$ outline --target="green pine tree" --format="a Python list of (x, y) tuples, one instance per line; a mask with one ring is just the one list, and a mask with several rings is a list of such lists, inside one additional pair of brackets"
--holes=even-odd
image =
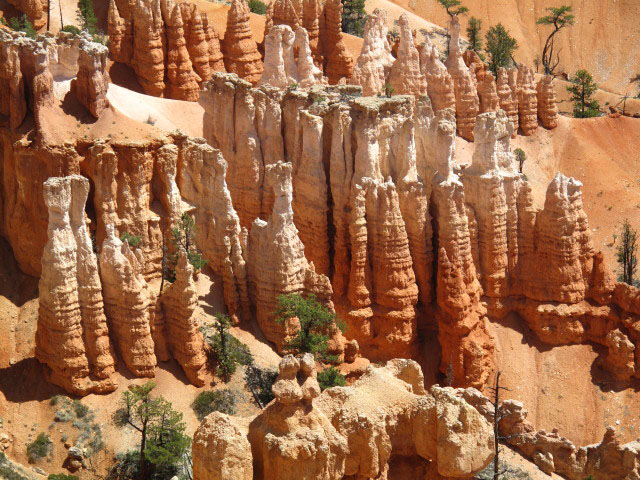
[(461, 0), (437, 0), (440, 5), (444, 7), (448, 15), (451, 17), (466, 13), (470, 10), (466, 7), (461, 5)]
[(502, 67), (508, 68), (513, 63), (513, 53), (518, 47), (517, 41), (511, 36), (503, 25), (500, 23), (489, 29), (486, 35), (486, 50), (489, 56), (489, 68), (496, 79), (498, 76), (498, 70)]
[(295, 336), (285, 345), (286, 349), (294, 350), (298, 353), (312, 353), (319, 359), (331, 362), (336, 361), (335, 356), (327, 355), (328, 342), (329, 338), (338, 328), (344, 332), (345, 325), (337, 318), (336, 314), (330, 311), (316, 299), (315, 295), (310, 295), (305, 298), (298, 294), (290, 294), (277, 296), (277, 308), (275, 312), (276, 322), (283, 323), (292, 317), (298, 317), (300, 328)]
[(572, 13), (572, 7), (564, 5), (560, 7), (551, 7), (546, 9), (550, 14), (542, 17), (537, 20), (537, 24), (542, 25), (549, 25), (553, 26), (553, 30), (548, 37), (543, 48), (542, 57), (541, 61), (545, 70), (545, 74), (553, 74), (559, 62), (559, 52), (554, 55), (555, 42), (556, 34), (564, 28), (575, 24), (575, 17)]
[(470, 44), (468, 49), (473, 51), (484, 61), (484, 56), (481, 52), (483, 47), (481, 34), (482, 22), (481, 20), (475, 17), (471, 17), (466, 30), (468, 39)]
[(343, 6), (342, 21), (342, 31), (355, 36), (362, 37), (364, 33), (364, 27), (367, 19), (367, 15), (365, 11), (365, 0), (340, 0)]
[(155, 382), (150, 381), (142, 385), (132, 385), (122, 394), (120, 406), (113, 415), (113, 420), (116, 426), (122, 428), (126, 427), (131, 428), (140, 434), (139, 454), (136, 477), (141, 480), (145, 480), (152, 477), (156, 471), (172, 471), (181, 462), (183, 457), (188, 451), (190, 444), (190, 438), (185, 435), (186, 424), (182, 421), (182, 413), (173, 410), (171, 403), (161, 397), (152, 396), (151, 392), (156, 386)]
[(587, 118), (599, 116), (599, 103), (591, 97), (597, 91), (597, 85), (590, 74), (586, 70), (582, 69), (577, 71), (575, 75), (571, 80), (571, 85), (566, 89), (571, 95), (570, 101), (574, 102), (574, 117), (579, 118)]

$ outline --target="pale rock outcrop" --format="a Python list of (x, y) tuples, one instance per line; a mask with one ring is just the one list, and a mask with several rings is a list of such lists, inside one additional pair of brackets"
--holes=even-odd
[(218, 33), (213, 27), (209, 25), (209, 20), (206, 13), (200, 12), (202, 24), (207, 42), (209, 47), (209, 66), (211, 72), (224, 72), (225, 70), (223, 55), (221, 49), (220, 39)]
[(535, 132), (538, 126), (538, 117), (537, 94), (532, 69), (521, 64), (518, 69), (517, 78), (518, 105), (519, 111), (519, 124), (522, 131), (525, 136), (530, 136)]
[(81, 41), (79, 51), (77, 76), (71, 83), (71, 90), (82, 104), (86, 107), (95, 118), (99, 118), (103, 111), (107, 108), (109, 104), (106, 96), (110, 79), (106, 69), (107, 65), (107, 57), (108, 51), (107, 47), (97, 43)]
[(21, 71), (20, 57), (18, 47), (13, 41), (3, 38), (0, 44), (0, 64), (4, 65), (0, 72), (0, 113), (9, 117), (9, 124), (12, 129), (17, 129), (22, 123), (27, 113), (27, 103), (25, 93), (25, 88), (24, 77)]
[(233, 0), (232, 4), (227, 16), (227, 25), (225, 35), (222, 44), (222, 49), (226, 71), (237, 74), (240, 77), (254, 84), (259, 80), (263, 70), (263, 66), (260, 53), (258, 52), (256, 44), (252, 37), (249, 21), (249, 10), (247, 5), (244, 0)]
[(177, 181), (182, 195), (190, 204), (195, 205), (196, 242), (213, 271), (222, 277), (224, 298), (228, 313), (236, 323), (242, 317), (246, 319), (250, 318), (246, 263), (243, 253), (246, 233), (241, 230), (239, 218), (233, 206), (231, 196), (225, 180), (228, 165), (219, 151), (206, 144), (204, 139), (186, 139), (182, 144), (180, 155), (180, 167)]
[(165, 317), (167, 341), (171, 354), (182, 367), (189, 381), (196, 386), (204, 386), (204, 370), (207, 359), (205, 354), (203, 337), (199, 329), (199, 323), (195, 314), (198, 298), (193, 277), (193, 268), (187, 260), (186, 253), (182, 250), (179, 254), (176, 270), (176, 277), (174, 282), (168, 286), (161, 296), (162, 305)]
[(340, 0), (326, 0), (321, 16), (321, 26), (320, 43), (322, 52), (324, 59), (324, 71), (330, 84), (337, 84), (342, 78), (347, 79), (351, 77), (354, 67), (354, 59), (348, 51), (343, 39), (342, 32), (342, 17), (343, 7)]
[(47, 376), (49, 381), (61, 386), (72, 394), (104, 393), (113, 391), (117, 388), (113, 355), (103, 305), (97, 260), (92, 248), (85, 221), (84, 208), (89, 190), (89, 184), (85, 178), (76, 175), (65, 177), (52, 177), (44, 183), (44, 198), (49, 214), (48, 241), (42, 257), (42, 273), (39, 284), (40, 295), (36, 339), (36, 358), (47, 366)]
[[(289, 355), (282, 359), (279, 367), (280, 375), (272, 387), (276, 398), (256, 418), (244, 420), (215, 413), (203, 420), (194, 437), (194, 449), (203, 455), (194, 455), (194, 480), (203, 480), (218, 471), (217, 458), (225, 462), (220, 452), (238, 444), (238, 450), (249, 453), (242, 436), (247, 435), (253, 457), (254, 479), (282, 478), (339, 480), (343, 478), (400, 478), (393, 460), (403, 456), (408, 459), (404, 478), (417, 478), (429, 469), (430, 477), (467, 478), (484, 468), (492, 457), (493, 436), (491, 424), (470, 403), (456, 395), (457, 390), (434, 386), (429, 393), (425, 392), (422, 371), (416, 362), (409, 360), (392, 360), (383, 367), (369, 367), (352, 386), (330, 388), (320, 394), (316, 378), (315, 362), (310, 354), (299, 359)], [(247, 479), (247, 469), (238, 465), (237, 474)], [(205, 441), (211, 450), (204, 450)]]
[[(309, 44), (309, 40), (307, 32), (303, 27), (299, 27), (294, 33), (288, 25), (276, 25), (271, 28), (264, 41), (265, 48), (264, 71), (258, 85), (269, 85), (283, 89), (296, 85), (306, 88), (323, 82), (322, 72), (314, 65)], [(293, 55), (297, 51), (297, 58)]]
[(254, 480), (251, 446), (247, 438), (248, 426), (243, 424), (242, 419), (217, 412), (213, 412), (202, 421), (193, 438), (192, 454), (194, 459), (193, 470), (193, 478), (200, 480), (250, 480)]
[(512, 69), (508, 70), (502, 67), (498, 71), (497, 90), (497, 94), (499, 98), (499, 105), (500, 109), (504, 110), (512, 123), (513, 127), (513, 132), (512, 137), (515, 138), (519, 127), (518, 100), (516, 83), (515, 78), (516, 70)]
[(376, 95), (384, 91), (387, 76), (394, 62), (394, 58), (391, 54), (391, 50), (387, 38), (387, 12), (381, 9), (376, 9), (368, 16), (364, 30), (364, 41), (360, 55), (357, 59), (349, 82), (362, 87), (364, 96)]
[(130, 371), (139, 377), (153, 377), (156, 364), (156, 358), (152, 336), (152, 320), (155, 309), (155, 299), (143, 277), (141, 271), (143, 260), (141, 251), (132, 252), (127, 242), (123, 242), (116, 236), (113, 225), (107, 225), (107, 234), (100, 252), (100, 274), (102, 280), (105, 310), (112, 328), (112, 335), (121, 356)]
[(115, 61), (127, 64), (131, 62), (133, 55), (133, 25), (128, 16), (126, 19), (120, 14), (119, 5), (126, 8), (127, 12), (122, 13), (132, 12), (133, 4), (129, 5), (129, 2), (125, 2), (121, 1), (116, 4), (116, 0), (110, 0), (108, 12), (108, 22), (109, 50), (111, 58)]
[(164, 33), (163, 22), (159, 0), (143, 0), (134, 4), (133, 13), (135, 20), (133, 24), (133, 51), (131, 63), (138, 80), (146, 94), (159, 97), (163, 96), (165, 88), (164, 78), (165, 74), (165, 66), (164, 62), (166, 50), (166, 46), (164, 42)]
[(477, 83), (475, 77), (466, 65), (462, 56), (462, 48), (460, 44), (460, 24), (457, 16), (453, 16), (451, 20), (449, 29), (451, 36), (449, 44), (449, 54), (445, 63), (449, 73), (453, 79), (456, 102), (456, 116), (458, 135), (467, 140), (473, 141), (473, 135), (475, 124), (475, 119), (479, 112), (479, 102), (477, 88)]
[(440, 61), (436, 47), (425, 44), (420, 54), (421, 63), (421, 67), (427, 80), (427, 89), (431, 102), (434, 113), (444, 109), (452, 109), (455, 113), (456, 104), (456, 100), (453, 80), (445, 65)]
[(467, 214), (464, 187), (459, 177), (453, 171), (453, 157), (455, 153), (455, 129), (450, 120), (443, 116), (437, 124), (437, 137), (436, 164), (439, 170), (434, 180), (432, 198), (434, 203), (439, 245), (437, 275), (437, 295), (439, 339), (442, 348), (441, 371), (452, 371), (454, 384), (474, 385), (480, 387), (486, 382), (494, 367), (493, 342), (486, 325), (486, 310), (480, 302), (482, 288), (477, 278), (476, 268), (472, 253), (470, 220)]
[(478, 80), (478, 93), (480, 104), (480, 108), (479, 113), (494, 112), (499, 109), (499, 102), (500, 100), (498, 95), (494, 76), (489, 72), (483, 72), (481, 75), (477, 76)]
[(295, 326), (290, 322), (283, 325), (276, 323), (273, 316), (276, 306), (277, 296), (282, 294), (297, 293), (304, 295), (315, 294), (320, 302), (326, 304), (330, 309), (334, 308), (331, 302), (332, 289), (329, 280), (326, 276), (316, 273), (315, 267), (305, 259), (304, 248), (295, 225), (292, 207), (292, 192), (291, 165), (280, 162), (265, 167), (266, 185), (274, 189), (275, 195), (273, 211), (267, 222), (260, 219), (254, 220), (249, 236), (247, 248), (249, 283), (252, 301), (255, 305), (258, 323), (268, 340), (274, 342), (280, 351), (289, 336), (295, 334)]
[(174, 99), (190, 101), (197, 101), (199, 90), (198, 82), (202, 80), (194, 71), (186, 44), (184, 28), (180, 6), (175, 4), (166, 17), (167, 49), (167, 61), (166, 68), (168, 88), (168, 95)]
[(543, 127), (547, 129), (555, 129), (558, 125), (558, 110), (553, 82), (553, 77), (549, 75), (544, 75), (537, 84), (537, 99), (538, 117), (540, 120)]
[(394, 90), (394, 94), (406, 95), (404, 94), (417, 95), (427, 93), (427, 81), (420, 68), (420, 58), (419, 53), (414, 44), (414, 39), (411, 31), (407, 14), (403, 13), (399, 18), (400, 41), (396, 59), (391, 67), (387, 81)]
[(199, 79), (199, 83), (207, 81), (211, 78), (210, 61), (210, 47), (202, 20), (202, 16), (194, 3), (184, 2), (178, 5), (180, 8), (182, 19), (184, 23), (184, 32), (186, 45), (193, 67)]

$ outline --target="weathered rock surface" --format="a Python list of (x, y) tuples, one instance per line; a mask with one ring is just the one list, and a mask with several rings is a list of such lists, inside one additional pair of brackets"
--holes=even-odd
[(399, 19), (400, 42), (396, 58), (390, 70), (387, 82), (394, 88), (394, 94), (406, 95), (404, 94), (417, 95), (427, 93), (427, 82), (420, 68), (420, 58), (419, 53), (414, 44), (414, 39), (411, 31), (407, 14), (402, 14)]
[(71, 89), (78, 99), (90, 112), (95, 118), (99, 118), (102, 113), (108, 106), (108, 102), (106, 96), (110, 79), (106, 69), (108, 48), (100, 44), (91, 42), (83, 41), (80, 45), (79, 50), (77, 76), (71, 83)]
[(176, 267), (176, 279), (162, 294), (162, 303), (165, 319), (167, 342), (172, 356), (178, 361), (190, 382), (197, 386), (204, 386), (204, 368), (207, 360), (204, 349), (204, 340), (199, 330), (200, 326), (195, 314), (198, 298), (193, 277), (193, 268), (187, 260), (185, 252), (181, 250)]
[(141, 250), (137, 249), (135, 253), (131, 251), (127, 242), (123, 242), (116, 236), (113, 225), (107, 225), (107, 234), (100, 252), (100, 272), (103, 288), (105, 311), (113, 328), (112, 333), (116, 346), (128, 369), (138, 377), (153, 377), (157, 361), (154, 351), (154, 343), (151, 334), (155, 308), (155, 299), (142, 275), (142, 267), (143, 259)]
[(170, 97), (178, 100), (197, 101), (199, 88), (198, 83), (201, 79), (195, 72), (187, 49), (184, 28), (181, 11), (178, 5), (174, 5), (166, 20), (167, 46), (167, 61), (166, 70), (169, 93)]
[(465, 63), (462, 54), (462, 48), (460, 44), (460, 24), (457, 16), (453, 16), (451, 20), (449, 29), (451, 37), (449, 44), (449, 54), (445, 63), (449, 73), (453, 79), (456, 104), (456, 116), (458, 135), (469, 141), (473, 141), (473, 135), (475, 124), (475, 119), (479, 112), (479, 102), (475, 75), (469, 69)]
[[(207, 417), (199, 427), (194, 438), (194, 472), (194, 479), (215, 478), (201, 475), (215, 475), (218, 470), (216, 460), (221, 458), (220, 452), (237, 444), (240, 451), (249, 452), (244, 440), (248, 438), (253, 456), (254, 478), (317, 479), (337, 480), (350, 476), (361, 478), (394, 478), (392, 456), (407, 456), (414, 474), (429, 468), (434, 474), (446, 477), (468, 477), (482, 469), (492, 457), (493, 432), (490, 423), (471, 405), (456, 395), (456, 390), (434, 386), (430, 393), (425, 392), (421, 369), (414, 361), (394, 360), (379, 368), (369, 367), (353, 386), (331, 388), (320, 394), (316, 378), (315, 362), (309, 354), (298, 359), (288, 355), (280, 363), (280, 375), (272, 387), (276, 399), (246, 426), (242, 420), (215, 413)], [(251, 473), (237, 465), (237, 473), (244, 479)], [(211, 446), (209, 451), (202, 448), (205, 443)]]
[(48, 241), (42, 257), (42, 272), (39, 285), (40, 296), (36, 337), (36, 355), (39, 361), (47, 365), (47, 374), (49, 381), (61, 386), (71, 393), (81, 395), (111, 392), (117, 388), (117, 382), (114, 377), (114, 360), (104, 310), (97, 260), (92, 248), (85, 221), (84, 208), (89, 190), (88, 180), (78, 175), (61, 178), (53, 177), (46, 181), (44, 187), (44, 198), (49, 214)]
[(360, 55), (357, 59), (349, 82), (362, 87), (363, 95), (367, 96), (383, 94), (387, 76), (394, 61), (387, 38), (387, 14), (385, 10), (377, 9), (368, 16), (364, 30), (364, 41)]
[(25, 94), (25, 85), (21, 68), (18, 46), (6, 38), (2, 38), (0, 44), (0, 62), (4, 67), (0, 72), (0, 113), (9, 117), (10, 127), (15, 130), (21, 125), (27, 113), (27, 104)]
[(489, 72), (482, 72), (479, 76), (477, 73), (476, 77), (478, 80), (478, 93), (480, 104), (480, 113), (493, 112), (499, 109), (499, 99), (495, 79), (493, 75)]
[(164, 59), (166, 52), (166, 46), (164, 42), (164, 26), (159, 1), (145, 0), (134, 3), (132, 11), (133, 19), (133, 53), (131, 63), (140, 84), (146, 94), (160, 97), (164, 95), (165, 85), (164, 79), (165, 75)]
[(322, 11), (320, 19), (320, 43), (321, 49), (324, 59), (324, 71), (330, 84), (337, 84), (343, 78), (347, 79), (351, 77), (354, 67), (354, 60), (348, 51), (343, 39), (342, 32), (342, 17), (343, 7), (341, 1), (337, 0), (327, 0)]
[(227, 23), (226, 30), (222, 45), (225, 67), (228, 72), (233, 73), (253, 84), (257, 82), (263, 72), (263, 66), (260, 53), (258, 52), (256, 43), (253, 39), (249, 23), (249, 10), (247, 4), (242, 0), (233, 0), (232, 4), (227, 16)]
[(453, 80), (446, 67), (439, 59), (437, 50), (435, 46), (432, 47), (427, 44), (423, 48), (420, 55), (421, 61), (421, 67), (427, 80), (427, 88), (428, 94), (431, 100), (433, 111), (436, 112), (445, 109), (452, 109), (455, 113), (456, 103)]
[(518, 70), (517, 79), (518, 102), (519, 114), (519, 124), (522, 131), (525, 136), (529, 136), (534, 133), (538, 126), (537, 115), (538, 117), (537, 94), (534, 82), (533, 73), (532, 69), (525, 66), (521, 66)]
[(552, 129), (558, 127), (558, 111), (554, 87), (553, 84), (553, 77), (549, 75), (544, 75), (537, 84), (537, 99), (538, 117), (540, 120), (543, 127), (548, 129)]
[(499, 98), (499, 106), (506, 113), (513, 125), (513, 131), (512, 138), (516, 136), (519, 126), (518, 101), (516, 79), (516, 71), (513, 69), (508, 70), (504, 68), (500, 68), (498, 73), (497, 86), (497, 94)]

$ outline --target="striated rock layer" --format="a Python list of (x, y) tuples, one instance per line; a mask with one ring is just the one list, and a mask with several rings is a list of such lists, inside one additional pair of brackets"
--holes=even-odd
[(249, 23), (249, 10), (247, 4), (242, 0), (233, 0), (232, 4), (227, 16), (227, 23), (225, 35), (222, 44), (222, 48), (226, 70), (239, 76), (254, 84), (259, 80), (263, 70), (263, 66), (260, 53), (258, 52), (256, 43), (253, 39)]
[(549, 75), (544, 75), (537, 84), (537, 99), (538, 117), (540, 120), (543, 127), (548, 129), (552, 129), (558, 127), (558, 111), (554, 87), (553, 84), (553, 77)]
[[(320, 394), (315, 363), (311, 354), (298, 359), (289, 354), (280, 361), (278, 377), (272, 388), (275, 399), (253, 419), (243, 419), (214, 413), (204, 419), (194, 437), (194, 479), (219, 478), (221, 467), (242, 479), (315, 479), (338, 480), (352, 476), (359, 478), (398, 478), (396, 458), (407, 457), (406, 478), (422, 478), (429, 471), (429, 477), (466, 478), (481, 470), (492, 458), (493, 433), (491, 425), (473, 406), (455, 395), (456, 390), (434, 386), (429, 393), (425, 392), (421, 368), (414, 361), (394, 360), (379, 368), (370, 367), (352, 386), (329, 389)], [(232, 462), (225, 456), (237, 446), (238, 450), (253, 457), (253, 472), (245, 462)]]
[(410, 28), (408, 16), (404, 14), (399, 17), (400, 41), (396, 59), (389, 72), (388, 82), (394, 90), (394, 94), (410, 94), (417, 95), (427, 93), (427, 82), (420, 68), (420, 58), (419, 53), (414, 44), (414, 38)]
[(42, 271), (39, 284), (39, 306), (36, 339), (36, 356), (40, 362), (47, 365), (47, 376), (50, 381), (77, 395), (112, 392), (116, 389), (114, 361), (104, 309), (96, 255), (92, 250), (84, 215), (84, 209), (89, 189), (89, 182), (83, 177), (75, 175), (62, 178), (52, 177), (44, 183), (44, 198), (49, 214), (48, 240), (42, 258)]

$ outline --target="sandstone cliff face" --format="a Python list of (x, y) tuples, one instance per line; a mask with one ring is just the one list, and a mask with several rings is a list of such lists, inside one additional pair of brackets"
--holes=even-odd
[(360, 55), (356, 61), (353, 72), (349, 82), (362, 87), (363, 95), (367, 96), (376, 95), (384, 92), (385, 81), (389, 71), (394, 61), (387, 38), (387, 16), (386, 11), (377, 8), (367, 19), (364, 30), (364, 41)]
[(517, 81), (518, 97), (519, 119), (520, 128), (525, 136), (529, 136), (533, 134), (537, 128), (537, 95), (533, 77), (533, 70), (525, 66), (521, 66), (518, 70)]
[(554, 87), (553, 84), (553, 77), (546, 75), (537, 83), (537, 98), (538, 116), (544, 128), (551, 129), (556, 128), (558, 124), (558, 111)]
[(407, 94), (411, 94), (415, 95), (427, 93), (427, 85), (426, 80), (420, 68), (420, 62), (419, 53), (414, 44), (414, 39), (409, 24), (408, 16), (404, 14), (399, 17), (400, 41), (396, 59), (391, 68), (389, 73), (388, 82), (394, 89), (394, 93), (402, 95)]
[(187, 260), (185, 252), (181, 250), (176, 268), (176, 280), (162, 293), (162, 303), (165, 319), (167, 340), (171, 354), (182, 367), (190, 382), (197, 386), (204, 386), (204, 368), (207, 359), (204, 350), (204, 341), (199, 329), (199, 323), (195, 315), (198, 298), (193, 277), (193, 268)]
[(475, 119), (479, 112), (479, 102), (476, 82), (475, 77), (466, 65), (462, 56), (462, 48), (460, 44), (460, 25), (457, 16), (453, 16), (449, 28), (451, 36), (449, 46), (449, 54), (445, 64), (453, 80), (456, 103), (456, 115), (458, 135), (470, 141), (474, 139), (473, 134), (475, 123)]
[(434, 112), (446, 109), (451, 109), (455, 112), (456, 105), (453, 80), (448, 72), (446, 66), (442, 63), (438, 57), (438, 52), (435, 46), (431, 47), (429, 45), (425, 45), (420, 54), (421, 62), (421, 67), (427, 80), (427, 89), (432, 105)]
[(9, 117), (10, 127), (15, 130), (21, 125), (27, 112), (27, 104), (25, 94), (25, 86), (23, 76), (21, 70), (20, 57), (17, 45), (3, 38), (0, 44), (0, 61), (4, 67), (0, 73), (0, 113)]
[[(312, 479), (338, 480), (350, 476), (361, 478), (395, 478), (394, 459), (401, 457), (410, 457), (411, 472), (416, 476), (426, 474), (457, 478), (470, 476), (482, 469), (491, 460), (493, 436), (489, 422), (470, 404), (456, 396), (454, 389), (433, 387), (430, 393), (425, 392), (421, 369), (414, 361), (394, 360), (379, 368), (370, 367), (353, 386), (332, 388), (320, 394), (316, 378), (315, 362), (309, 354), (299, 359), (289, 355), (283, 358), (279, 366), (280, 374), (272, 389), (276, 399), (249, 423), (215, 413), (203, 420), (194, 437), (194, 474), (194, 479), (215, 478), (221, 468), (230, 468), (230, 462), (222, 455), (236, 446), (248, 454), (247, 437), (253, 457), (253, 478)], [(252, 471), (238, 462), (232, 471), (242, 478), (251, 478)]]
[(44, 187), (45, 202), (49, 213), (48, 240), (42, 258), (42, 273), (39, 286), (40, 295), (36, 341), (36, 355), (39, 361), (47, 365), (47, 374), (49, 381), (61, 386), (71, 393), (81, 395), (110, 392), (118, 388), (114, 375), (114, 359), (104, 312), (96, 257), (92, 250), (84, 215), (84, 208), (89, 190), (88, 180), (78, 175), (61, 178), (53, 177), (46, 181)]
[(228, 72), (236, 74), (242, 78), (254, 84), (259, 80), (263, 70), (263, 64), (255, 42), (252, 38), (251, 30), (249, 24), (249, 10), (247, 4), (242, 0), (233, 0), (231, 7), (228, 13), (226, 30), (222, 45), (225, 67)]
[(152, 336), (152, 323), (155, 316), (155, 299), (142, 275), (142, 267), (143, 259), (141, 250), (131, 251), (127, 242), (123, 243), (115, 234), (114, 225), (107, 225), (107, 234), (100, 252), (100, 274), (102, 280), (105, 310), (113, 330), (112, 334), (119, 352), (129, 370), (137, 376), (144, 377), (153, 377), (155, 367), (157, 363)]
[(178, 100), (197, 101), (199, 85), (211, 78), (212, 72), (225, 70), (219, 37), (210, 24), (207, 16), (197, 8), (195, 4), (187, 2), (176, 3), (172, 0), (111, 0), (108, 12), (109, 54), (113, 60), (131, 66), (146, 94), (157, 96), (167, 96)]

